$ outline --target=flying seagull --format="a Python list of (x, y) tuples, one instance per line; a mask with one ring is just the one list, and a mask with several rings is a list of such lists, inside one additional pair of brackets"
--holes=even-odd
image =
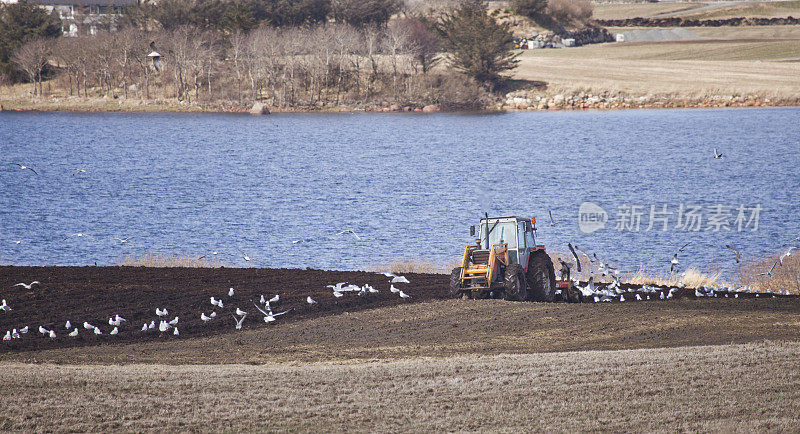
[(246, 315), (243, 315), (241, 318), (237, 319), (236, 316), (232, 315), (232, 316), (234, 319), (236, 324), (235, 328), (237, 329), (235, 330), (241, 330), (244, 319), (245, 321)]
[(791, 256), (792, 251), (795, 249), (797, 249), (798, 248), (794, 246), (790, 246), (786, 253), (782, 254), (779, 258), (781, 265), (783, 265), (783, 260), (787, 257)]
[(576, 261), (576, 267), (578, 272), (581, 272), (581, 266), (580, 261), (577, 254), (576, 254), (575, 250), (571, 244), (572, 243), (568, 243), (568, 247)]
[(776, 260), (774, 264), (772, 266), (769, 271), (757, 274), (760, 276), (772, 276), (772, 273), (780, 261), (778, 260)]
[(86, 172), (85, 168), (82, 167), (75, 170), (72, 175), (74, 176), (75, 175), (79, 173), (86, 173)]
[(679, 263), (677, 256), (677, 254), (676, 252), (673, 256), (672, 260), (670, 262), (670, 272), (673, 272), (676, 266), (680, 264)]
[(740, 263), (740, 252), (736, 249), (731, 246), (726, 244), (725, 247), (731, 250), (735, 255), (736, 263)]
[(14, 287), (19, 286), (21, 286), (28, 290), (32, 289), (32, 286), (35, 284), (40, 284), (40, 282), (38, 281), (34, 281), (29, 284), (26, 284), (22, 282), (13, 285)]
[(391, 281), (391, 283), (410, 283), (410, 281), (404, 276), (395, 276)]
[(717, 152), (717, 148), (715, 146), (714, 151), (714, 158), (717, 159), (721, 159), (723, 156), (724, 155)]
[(129, 236), (131, 237), (123, 238), (114, 238), (120, 242), (120, 244), (126, 244), (131, 239), (135, 237), (133, 236)]
[(550, 220), (550, 224), (551, 226), (555, 226), (560, 223), (560, 221), (558, 222), (554, 221), (551, 210), (548, 210)]
[(350, 229), (347, 229), (337, 233), (337, 235), (341, 235), (347, 233), (351, 233), (357, 240), (361, 240), (361, 236), (360, 238), (354, 231)]
[(81, 237), (90, 236), (90, 235), (82, 233), (74, 233), (63, 239), (65, 240), (69, 239), (73, 237)]
[(22, 242), (31, 241), (31, 239), (21, 239), (12, 241), (14, 243), (18, 245), (20, 245)]
[(19, 163), (8, 163), (10, 164), (19, 166), (20, 170), (29, 170), (38, 175), (38, 173), (31, 167), (25, 166)]

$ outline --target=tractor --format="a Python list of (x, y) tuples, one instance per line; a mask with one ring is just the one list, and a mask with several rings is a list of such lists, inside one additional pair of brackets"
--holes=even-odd
[[(537, 245), (535, 238), (535, 218), (505, 217), (486, 217), (480, 220), (478, 235), (474, 245), (465, 247), (461, 266), (452, 270), (449, 289), (451, 297), (486, 298), (500, 298), (517, 301), (555, 301), (559, 299), (566, 301), (579, 301), (579, 292), (573, 288), (567, 272), (565, 277), (562, 269), (561, 280), (557, 282), (553, 264), (543, 245)], [(476, 230), (475, 226), (470, 226), (470, 235), (475, 238)]]

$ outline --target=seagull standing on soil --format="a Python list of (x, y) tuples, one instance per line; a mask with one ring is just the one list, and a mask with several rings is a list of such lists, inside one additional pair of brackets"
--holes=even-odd
[(33, 285), (37, 284), (41, 285), (39, 281), (34, 281), (29, 284), (26, 284), (22, 282), (21, 282), (14, 285), (12, 287), (21, 286), (28, 290), (31, 290)]
[(70, 338), (71, 337), (75, 337), (78, 336), (79, 329), (76, 326), (73, 331), (69, 333)]
[(201, 313), (201, 320), (205, 323), (209, 322), (208, 321), (212, 320), (212, 318), (206, 315), (204, 314), (206, 313)]
[(6, 299), (2, 299), (2, 303), (0, 303), (0, 310), (5, 311), (9, 311), (14, 310), (9, 306), (8, 305)]
[(279, 294), (276, 294), (275, 296), (268, 300), (267, 304), (273, 303), (277, 303), (280, 299), (280, 298)]
[(395, 276), (391, 281), (391, 283), (410, 283), (410, 282), (406, 277), (402, 276)]
[(144, 323), (142, 328), (141, 329), (142, 332), (144, 332), (148, 330), (148, 326), (147, 323)]
[(48, 334), (51, 340), (56, 338), (56, 334), (54, 330), (50, 330)]
[(168, 315), (168, 312), (166, 308), (165, 308), (162, 310), (158, 308), (156, 308), (155, 312), (157, 316), (162, 317), (164, 317)]
[(398, 292), (400, 297), (405, 299), (406, 298), (411, 298), (411, 296), (405, 293), (402, 290)]
[(237, 316), (242, 316), (247, 315), (247, 312), (242, 310), (241, 309), (237, 307), (235, 311), (235, 312)]
[(177, 327), (175, 327), (173, 331), (173, 335), (176, 336), (180, 335), (179, 334), (179, 331)]
[(177, 316), (172, 320), (167, 323), (172, 326), (176, 326), (177, 325), (179, 321), (179, 317)]
[(391, 285), (390, 287), (390, 291), (393, 293), (397, 293), (401, 291), (393, 285)]
[(65, 324), (65, 328), (68, 329), (72, 328), (71, 322), (68, 319)]
[(25, 166), (19, 163), (9, 163), (9, 164), (18, 166), (20, 169), (21, 170), (29, 170), (34, 173), (38, 175), (38, 173), (31, 167)]
[(228, 292), (228, 296), (231, 297), (233, 297), (235, 292), (234, 290), (235, 289), (231, 287)]
[(19, 330), (21, 334), (25, 334), (28, 333), (29, 329), (29, 328), (27, 325)]
[(11, 336), (11, 331), (7, 331), (3, 338), (4, 341), (10, 341), (12, 339)]
[(102, 333), (100, 329), (98, 327), (94, 327), (94, 334), (97, 335), (102, 335)]
[(115, 326), (110, 333), (110, 335), (117, 335), (119, 332), (118, 327)]
[(83, 325), (84, 328), (88, 330), (94, 329), (95, 327), (89, 323), (88, 322), (84, 322)]
[(308, 295), (306, 300), (309, 305), (313, 305), (318, 303), (309, 296)]

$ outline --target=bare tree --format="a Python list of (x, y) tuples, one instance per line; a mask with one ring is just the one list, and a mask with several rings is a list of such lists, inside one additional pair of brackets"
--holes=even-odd
[(12, 55), (12, 61), (24, 71), (33, 85), (33, 96), (37, 96), (37, 82), (38, 84), (38, 95), (43, 95), (42, 84), (42, 75), (51, 54), (51, 42), (44, 39), (34, 39), (19, 47)]
[(409, 34), (408, 29), (398, 26), (392, 26), (387, 29), (384, 40), (384, 50), (389, 59), (392, 70), (392, 82), (394, 94), (396, 99), (399, 93), (398, 82), (401, 56), (407, 50), (409, 43)]

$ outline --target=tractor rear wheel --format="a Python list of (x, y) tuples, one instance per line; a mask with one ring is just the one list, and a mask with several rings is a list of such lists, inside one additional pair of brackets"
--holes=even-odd
[(545, 253), (540, 251), (532, 254), (530, 260), (528, 268), (527, 277), (529, 287), (528, 296), (531, 301), (542, 301), (553, 302), (555, 299), (555, 276), (553, 264), (549, 256)]
[(461, 275), (462, 267), (457, 267), (452, 270), (450, 279), (449, 290), (449, 294), (451, 298), (456, 298), (462, 295), (463, 288), (460, 282), (461, 280)]
[(517, 264), (511, 264), (506, 268), (505, 273), (504, 285), (505, 291), (505, 299), (512, 301), (523, 301), (527, 299), (527, 281), (521, 265)]

